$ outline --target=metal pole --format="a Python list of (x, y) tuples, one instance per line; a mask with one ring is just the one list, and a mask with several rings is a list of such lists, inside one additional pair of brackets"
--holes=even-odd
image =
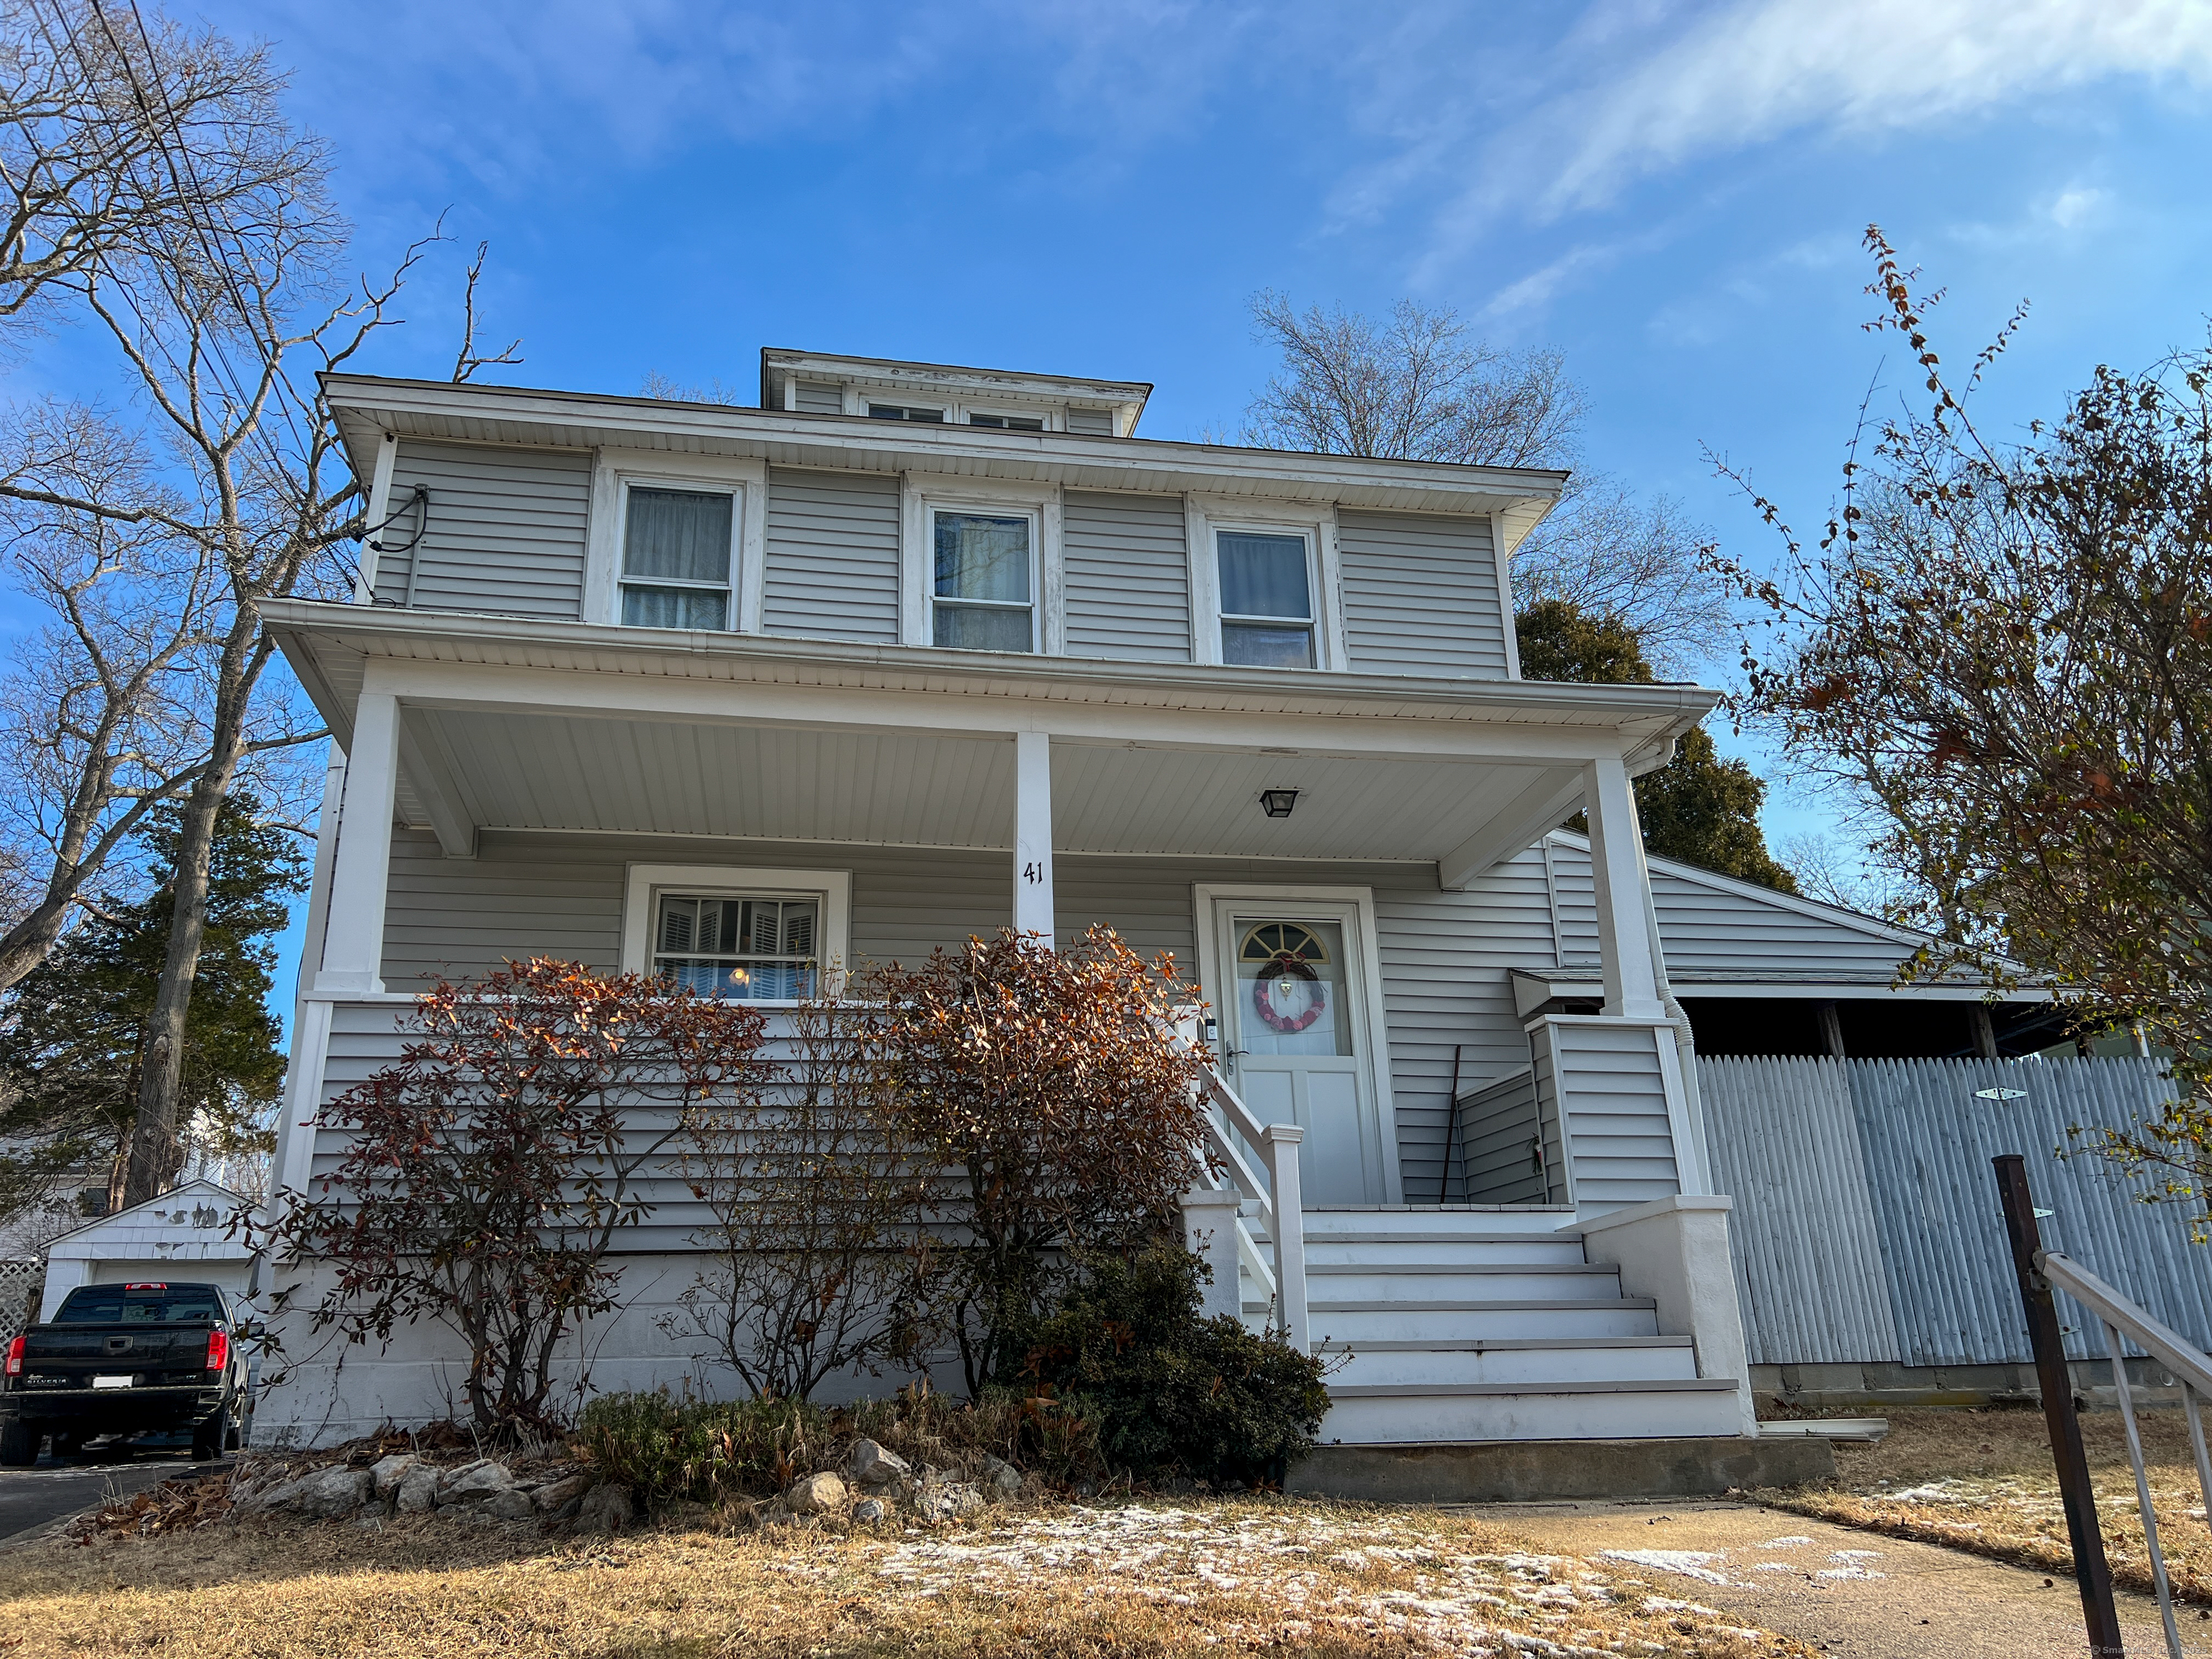
[(2042, 1248), (2023, 1157), (2008, 1153), (1993, 1160), (2039, 1385), (2082, 1605), (2090, 1653), (2098, 1659), (2124, 1659), (2124, 1649), (2101, 1536), (2051, 1289), (2035, 1264)]

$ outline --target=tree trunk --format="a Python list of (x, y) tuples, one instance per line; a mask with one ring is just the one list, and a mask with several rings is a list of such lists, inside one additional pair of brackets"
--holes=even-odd
[(143, 1030), (137, 1104), (122, 1203), (126, 1207), (145, 1202), (173, 1187), (184, 1158), (177, 1121), (186, 1024), (204, 932), (216, 827), (246, 742), (246, 716), (267, 650), (252, 648), (258, 613), (243, 608), (234, 626), (220, 677), (209, 768), (198, 777), (183, 807), (174, 870), (172, 917), (162, 974)]

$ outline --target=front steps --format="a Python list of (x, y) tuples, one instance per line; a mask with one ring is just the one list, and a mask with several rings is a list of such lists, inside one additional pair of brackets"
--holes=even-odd
[[(1700, 1377), (1692, 1340), (1660, 1334), (1653, 1302), (1622, 1295), (1616, 1267), (1589, 1262), (1571, 1210), (1323, 1208), (1304, 1212), (1309, 1310), (1316, 1351), (1335, 1360), (1327, 1382), (1334, 1405), (1321, 1430), (1322, 1444), (1386, 1446), (1480, 1442), (1683, 1439), (1741, 1435), (1741, 1413), (1735, 1379)], [(1266, 1316), (1248, 1281), (1247, 1319)]]

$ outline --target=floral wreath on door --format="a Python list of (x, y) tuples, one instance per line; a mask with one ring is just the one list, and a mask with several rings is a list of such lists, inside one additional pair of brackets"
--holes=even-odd
[(1312, 964), (1328, 962), (1327, 945), (1312, 930), (1294, 922), (1261, 923), (1247, 931), (1239, 951), (1240, 962), (1264, 963), (1253, 982), (1252, 1002), (1255, 1013), (1270, 1030), (1286, 1036), (1304, 1033), (1316, 1023), (1328, 1010), (1328, 988)]

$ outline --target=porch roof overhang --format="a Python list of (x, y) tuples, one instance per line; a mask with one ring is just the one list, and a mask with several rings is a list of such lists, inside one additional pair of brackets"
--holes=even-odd
[(330, 374), (321, 378), (356, 476), (371, 477), (379, 435), (586, 451), (603, 449), (748, 459), (775, 465), (1056, 483), (1070, 488), (1285, 500), (1370, 508), (1498, 515), (1509, 552), (1553, 508), (1569, 476), (1565, 471), (1361, 458), (1154, 440), (921, 424), (639, 398)]
[[(1306, 858), (1433, 862), (1446, 885), (1463, 885), (1574, 811), (1589, 762), (1619, 756), (1633, 773), (1660, 764), (1718, 696), (1688, 685), (1590, 686), (1126, 663), (580, 624), (289, 600), (264, 605), (265, 622), (343, 747), (364, 691), (391, 693), (401, 704), (399, 817), (435, 830), (447, 854), (467, 857), (482, 830), (581, 830), (1003, 849), (1013, 842), (1015, 732), (1051, 735), (1054, 847), (1066, 854)], [(1289, 818), (1266, 817), (1259, 792), (1282, 787), (1301, 791)]]

